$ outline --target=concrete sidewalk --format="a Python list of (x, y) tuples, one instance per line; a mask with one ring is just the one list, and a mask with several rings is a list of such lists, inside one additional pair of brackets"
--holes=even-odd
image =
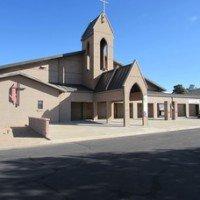
[(146, 127), (141, 126), (141, 120), (134, 120), (131, 124), (131, 126), (126, 128), (122, 127), (122, 120), (116, 120), (112, 121), (109, 125), (103, 120), (98, 120), (96, 123), (92, 122), (77, 122), (69, 124), (50, 125), (50, 140), (43, 138), (39, 135), (27, 127), (20, 127), (14, 128), (12, 133), (8, 134), (0, 134), (0, 150), (7, 149), (25, 148), (46, 145), (63, 143), (83, 141), (101, 139), (105, 139), (121, 137), (132, 136), (146, 134), (161, 133), (173, 131), (192, 129), (200, 128), (200, 119), (179, 119), (176, 121), (153, 120), (149, 120), (148, 126)]

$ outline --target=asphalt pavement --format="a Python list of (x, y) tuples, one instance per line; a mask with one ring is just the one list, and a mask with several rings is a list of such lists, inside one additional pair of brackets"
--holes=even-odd
[(64, 200), (135, 200), (170, 200), (199, 200), (200, 190), (200, 128), (192, 130), (146, 135), (104, 140), (99, 140), (76, 143), (54, 145), (42, 147), (0, 151), (0, 200), (8, 199), (11, 200), (29, 200), (36, 199), (49, 200), (53, 199)]

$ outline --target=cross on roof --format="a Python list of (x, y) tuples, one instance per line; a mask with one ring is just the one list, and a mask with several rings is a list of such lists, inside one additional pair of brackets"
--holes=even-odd
[(106, 4), (109, 4), (108, 0), (100, 0), (103, 4), (103, 11), (105, 14), (106, 10)]

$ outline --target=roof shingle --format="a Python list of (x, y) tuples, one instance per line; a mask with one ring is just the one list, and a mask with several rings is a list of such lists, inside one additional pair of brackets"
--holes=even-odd
[(125, 81), (128, 75), (132, 65), (128, 65), (126, 66), (120, 67), (113, 70), (108, 71), (103, 73), (100, 78), (96, 86), (95, 91), (95, 92), (99, 92), (111, 90), (120, 89), (122, 88)]

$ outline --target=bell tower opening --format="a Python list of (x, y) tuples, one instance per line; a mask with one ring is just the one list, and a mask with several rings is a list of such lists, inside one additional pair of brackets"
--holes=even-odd
[(91, 64), (90, 57), (90, 44), (91, 43), (87, 42), (86, 53), (86, 62), (87, 70), (90, 70), (90, 62)]
[(103, 70), (107, 70), (108, 68), (108, 45), (105, 39), (103, 38), (100, 43), (100, 69)]

